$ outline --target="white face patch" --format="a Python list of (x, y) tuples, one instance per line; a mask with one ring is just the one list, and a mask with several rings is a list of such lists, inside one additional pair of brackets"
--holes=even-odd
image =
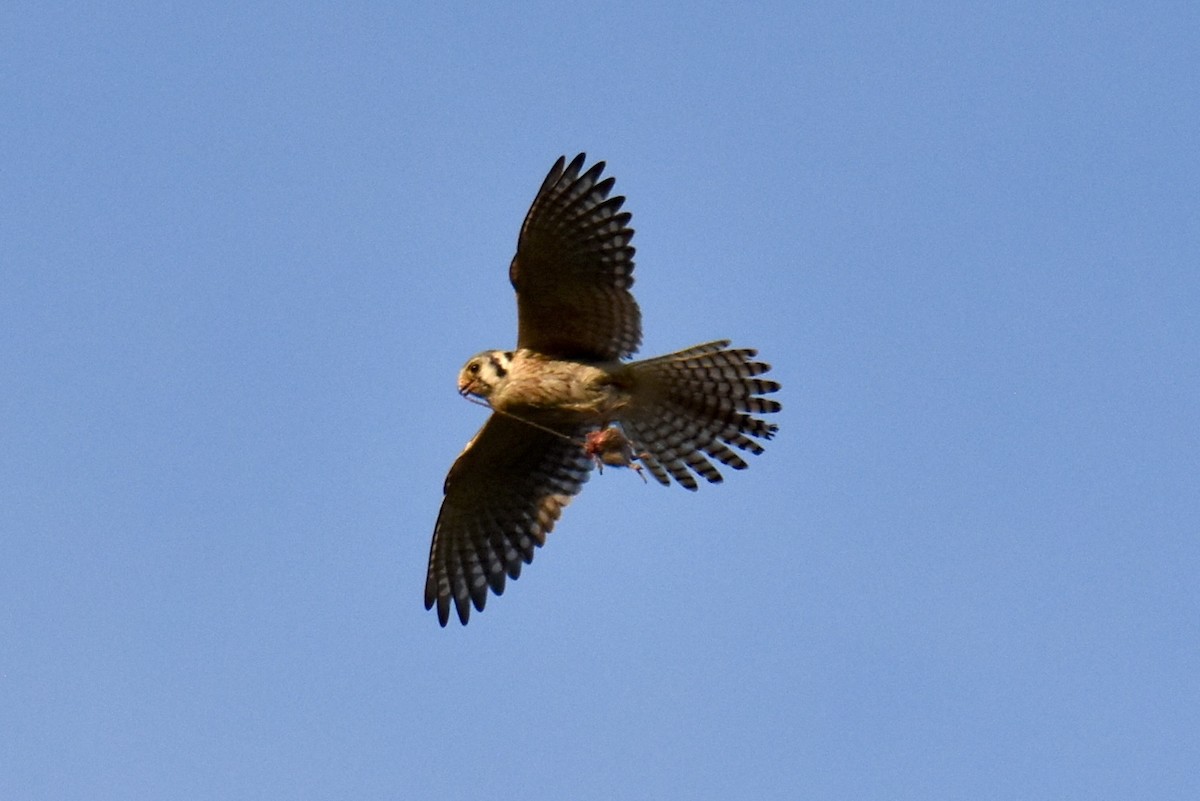
[(461, 370), (458, 379), (458, 391), (465, 396), (470, 395), (481, 398), (487, 399), (499, 385), (505, 381), (511, 369), (513, 353), (504, 351), (488, 351), (473, 356)]

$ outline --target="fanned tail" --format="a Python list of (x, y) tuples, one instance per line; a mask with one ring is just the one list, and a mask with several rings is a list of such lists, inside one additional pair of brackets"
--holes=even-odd
[(758, 439), (769, 440), (778, 427), (754, 416), (781, 411), (780, 402), (762, 396), (779, 391), (780, 383), (758, 377), (768, 372), (771, 365), (754, 360), (758, 352), (752, 349), (732, 349), (728, 340), (718, 340), (628, 365), (635, 400), (621, 412), (619, 423), (632, 443), (638, 459), (661, 484), (668, 485), (671, 478), (690, 491), (699, 488), (693, 473), (715, 484), (724, 478), (707, 456), (739, 471), (749, 465), (733, 448), (756, 455), (764, 451)]

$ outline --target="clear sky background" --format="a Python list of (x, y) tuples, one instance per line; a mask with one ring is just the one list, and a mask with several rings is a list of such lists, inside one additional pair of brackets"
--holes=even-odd
[[(0, 799), (796, 799), (1197, 799), (1200, 795), (1200, 8), (1194, 3), (827, 4), (764, 3), (734, 11), (711, 4), (524, 4), (518, 8), (352, 3), (322, 7), (4, 4), (0, 22)], [(466, 627), (440, 628), (421, 602), (428, 547), (446, 469), (487, 414), (455, 395), (454, 376), (471, 353), (515, 343), (515, 306), (506, 275), (521, 218), (554, 158), (583, 150), (606, 161), (632, 211), (647, 356), (723, 336), (759, 349), (784, 387), (780, 434), (748, 470), (696, 493), (644, 484), (628, 470), (595, 475), (522, 577)]]

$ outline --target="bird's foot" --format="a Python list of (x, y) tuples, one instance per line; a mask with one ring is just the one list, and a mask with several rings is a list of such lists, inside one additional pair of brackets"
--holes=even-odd
[(610, 426), (588, 433), (585, 440), (584, 451), (593, 458), (600, 473), (605, 466), (631, 468), (646, 482), (642, 466), (634, 460), (640, 456), (634, 452), (633, 445), (618, 426)]

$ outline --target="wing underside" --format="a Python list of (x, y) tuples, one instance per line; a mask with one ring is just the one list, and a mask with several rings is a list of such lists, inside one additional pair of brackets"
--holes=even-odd
[(563, 509), (589, 477), (593, 462), (581, 444), (587, 429), (562, 429), (552, 432), (500, 414), (493, 414), (458, 458), (446, 479), (445, 496), (433, 534), (425, 593), (426, 609), (436, 605), (440, 624), (446, 626), (452, 602), (462, 625), (468, 622), (471, 607), (483, 611), (489, 590), (498, 595), (504, 591), (506, 579), (516, 579), (553, 527)]
[(605, 164), (599, 161), (584, 172), (585, 154), (579, 154), (568, 164), (560, 157), (545, 179), (524, 221), (509, 275), (518, 300), (518, 346), (553, 356), (609, 361), (629, 357), (638, 349), (641, 339), (641, 313), (630, 291), (633, 284), (634, 254), (630, 213), (621, 211), (625, 197), (609, 197), (615, 179), (601, 177)]

